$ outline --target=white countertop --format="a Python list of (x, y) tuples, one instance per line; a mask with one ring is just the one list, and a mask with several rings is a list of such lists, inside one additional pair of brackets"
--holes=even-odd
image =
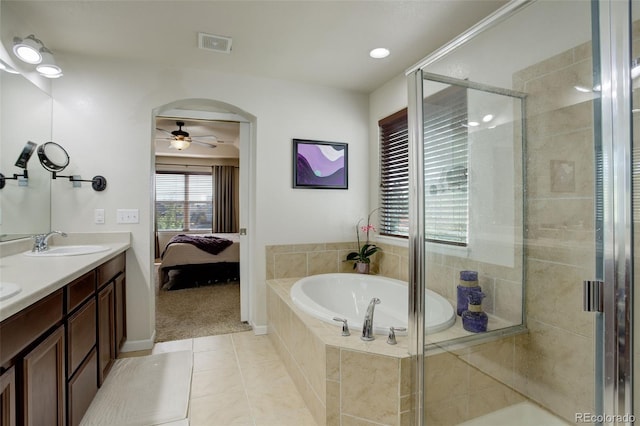
[(47, 257), (33, 257), (24, 255), (24, 252), (30, 250), (32, 240), (24, 240), (0, 244), (0, 282), (11, 282), (21, 286), (20, 292), (0, 302), (0, 322), (68, 284), (72, 281), (126, 250), (130, 247), (130, 232), (116, 233), (70, 234), (67, 239), (56, 236), (51, 238), (51, 246), (66, 245), (88, 244), (103, 245), (110, 248), (106, 251), (90, 254), (71, 256)]

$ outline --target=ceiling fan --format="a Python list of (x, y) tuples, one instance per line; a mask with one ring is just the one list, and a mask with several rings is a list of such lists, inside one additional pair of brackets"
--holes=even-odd
[[(167, 138), (158, 138), (162, 140), (170, 140), (170, 147), (179, 150), (187, 149), (190, 145), (192, 143), (211, 148), (216, 148), (218, 143), (224, 143), (224, 141), (220, 141), (215, 135), (204, 135), (191, 137), (189, 133), (181, 128), (186, 124), (182, 121), (175, 121), (179, 129), (171, 131), (159, 128), (156, 129), (167, 134)], [(208, 142), (201, 140), (200, 139), (204, 138), (212, 139), (212, 141)]]

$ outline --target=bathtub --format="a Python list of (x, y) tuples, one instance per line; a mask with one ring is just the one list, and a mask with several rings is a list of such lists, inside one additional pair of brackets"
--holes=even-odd
[[(407, 327), (408, 319), (408, 288), (406, 282), (379, 276), (351, 273), (333, 273), (309, 276), (299, 280), (292, 286), (290, 295), (296, 307), (316, 318), (339, 326), (341, 323), (334, 321), (334, 317), (347, 318), (350, 329), (361, 330), (365, 313), (370, 300), (375, 297), (380, 299), (381, 303), (376, 305), (374, 315), (374, 334), (387, 334), (390, 327)], [(426, 289), (426, 333), (434, 333), (445, 330), (454, 324), (456, 315), (451, 304), (439, 294)]]

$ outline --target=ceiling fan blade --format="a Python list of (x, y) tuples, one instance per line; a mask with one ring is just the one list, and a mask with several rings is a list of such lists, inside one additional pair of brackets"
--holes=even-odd
[(210, 148), (217, 148), (217, 145), (212, 143), (204, 142), (192, 139), (191, 142), (191, 143)]
[(156, 130), (166, 133), (169, 135), (171, 135), (173, 134), (169, 131), (164, 129), (158, 128), (156, 128)]

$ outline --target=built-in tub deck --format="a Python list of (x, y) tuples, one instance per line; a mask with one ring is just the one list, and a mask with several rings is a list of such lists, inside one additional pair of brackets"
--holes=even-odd
[[(351, 336), (341, 336), (341, 323), (337, 322), (333, 325), (323, 322), (300, 310), (292, 301), (290, 295), (291, 288), (300, 278), (276, 279), (268, 281), (268, 284), (300, 318), (325, 344), (335, 346), (343, 347), (355, 350), (402, 358), (410, 356), (408, 348), (409, 343), (407, 335), (396, 334), (397, 345), (386, 344), (387, 336), (382, 334), (376, 334), (374, 341), (367, 342), (360, 340), (360, 330), (351, 328)], [(424, 338), (427, 345), (432, 344), (437, 347), (439, 343), (453, 341), (461, 338), (478, 335), (463, 329), (460, 317), (456, 317), (455, 325), (438, 333), (429, 334)], [(489, 314), (488, 331), (503, 329), (517, 325)]]
[[(333, 325), (312, 317), (296, 307), (290, 296), (290, 289), (299, 278), (267, 280), (267, 305), (269, 336), (319, 425), (338, 425), (345, 421), (358, 419), (386, 425), (402, 425), (407, 423), (413, 415), (412, 408), (413, 399), (411, 386), (414, 368), (409, 349), (409, 336), (397, 336), (397, 345), (388, 345), (386, 334), (376, 334), (375, 340), (367, 342), (361, 340), (359, 330), (352, 330), (351, 336), (341, 336), (341, 322)], [(448, 329), (428, 336), (426, 342), (434, 349), (428, 351), (427, 356), (448, 358), (441, 361), (464, 363), (456, 356), (437, 349), (445, 343), (474, 335), (462, 328), (461, 320), (458, 316), (454, 325)], [(510, 327), (512, 324), (490, 316), (489, 331)], [(445, 374), (428, 380), (448, 380)], [(520, 401), (516, 392), (508, 401), (513, 402)], [(511, 389), (503, 389), (503, 393), (511, 393)], [(460, 368), (469, 368), (466, 364)]]

